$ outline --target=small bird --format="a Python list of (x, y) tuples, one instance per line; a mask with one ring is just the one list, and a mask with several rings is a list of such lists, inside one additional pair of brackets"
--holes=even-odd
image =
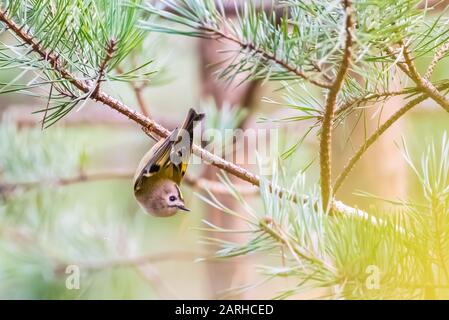
[(181, 128), (177, 128), (166, 138), (161, 140), (152, 147), (144, 156), (140, 162), (134, 177), (134, 193), (135, 197), (144, 210), (151, 215), (159, 217), (168, 217), (173, 215), (179, 210), (190, 211), (185, 205), (183, 197), (179, 186), (186, 171), (192, 150), (193, 138), (193, 130), (196, 123), (204, 118), (204, 113), (197, 113), (192, 107), (188, 113), (184, 122)]

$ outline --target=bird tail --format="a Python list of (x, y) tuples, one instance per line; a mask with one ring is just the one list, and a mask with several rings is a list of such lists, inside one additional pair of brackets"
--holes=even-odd
[(204, 113), (198, 113), (192, 108), (190, 108), (187, 115), (185, 120), (181, 128), (186, 130), (188, 131), (190, 136), (192, 137), (193, 131), (195, 124), (203, 119), (205, 115)]
[(179, 168), (180, 176), (173, 178), (179, 183), (184, 175), (186, 171), (192, 148), (193, 142), (193, 130), (195, 125), (204, 118), (205, 114), (203, 113), (197, 113), (194, 109), (190, 108), (187, 115), (185, 120), (181, 128), (177, 129), (176, 140), (173, 144), (172, 152), (170, 158), (172, 163)]
[(187, 115), (185, 120), (181, 128), (182, 129), (186, 131), (187, 131), (189, 138), (190, 146), (192, 145), (193, 141), (193, 130), (196, 124), (204, 118), (205, 114), (203, 113), (198, 113), (192, 108), (190, 108)]

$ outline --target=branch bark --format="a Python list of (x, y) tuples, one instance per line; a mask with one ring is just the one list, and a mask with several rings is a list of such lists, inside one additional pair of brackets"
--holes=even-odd
[[(404, 44), (402, 50), (404, 61), (399, 61), (398, 64), (399, 68), (411, 78), (411, 80), (415, 82), (418, 87), (438, 104), (449, 113), (449, 102), (438, 90), (429, 80), (421, 76), (417, 70), (412, 58), (407, 48)], [(391, 55), (396, 56), (392, 50), (388, 50)]]
[(351, 0), (344, 0), (343, 4), (346, 16), (345, 21), (345, 35), (346, 33), (344, 48), (344, 52), (341, 64), (335, 79), (328, 93), (326, 101), (321, 130), (320, 143), (320, 176), (321, 190), (323, 209), (328, 210), (332, 195), (331, 168), (331, 154), (332, 132), (337, 97), (343, 85), (344, 80), (349, 67), (351, 58), (353, 21), (352, 18), (352, 5)]

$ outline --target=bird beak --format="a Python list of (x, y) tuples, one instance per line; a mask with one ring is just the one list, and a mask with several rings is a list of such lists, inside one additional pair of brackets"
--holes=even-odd
[(178, 205), (177, 207), (182, 210), (185, 211), (189, 211), (191, 210), (187, 208), (183, 205)]

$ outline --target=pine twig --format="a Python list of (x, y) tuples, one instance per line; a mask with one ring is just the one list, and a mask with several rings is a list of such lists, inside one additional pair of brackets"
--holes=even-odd
[[(110, 171), (91, 173), (81, 173), (72, 177), (60, 178), (52, 180), (37, 181), (10, 183), (2, 183), (0, 180), (0, 195), (4, 194), (8, 194), (18, 189), (27, 190), (37, 188), (43, 185), (64, 186), (87, 182), (93, 182), (107, 180), (131, 180), (135, 174), (130, 171), (117, 171)], [(215, 194), (229, 194), (227, 187), (218, 182), (210, 180), (204, 178), (196, 179), (186, 175), (183, 180), (187, 185), (194, 189), (207, 190)], [(248, 196), (258, 194), (258, 189), (247, 185), (239, 184), (235, 184), (234, 187), (240, 194)]]
[(110, 61), (111, 60), (116, 49), (116, 46), (117, 42), (113, 39), (111, 39), (108, 43), (106, 50), (106, 54), (101, 63), (99, 67), (98, 74), (94, 91), (93, 90), (93, 95), (97, 94), (100, 88), (101, 82), (105, 79), (103, 79), (105, 75), (107, 66)]
[[(424, 77), (421, 76), (417, 70), (408, 50), (407, 46), (403, 45), (402, 54), (403, 52), (404, 61), (397, 62), (400, 69), (411, 78), (422, 91), (424, 93), (425, 93), (444, 109), (449, 113), (449, 102), (430, 81)], [(388, 51), (394, 55), (394, 52), (391, 50)]]
[(423, 94), (409, 102), (395, 113), (382, 125), (374, 132), (358, 150), (348, 162), (340, 174), (337, 178), (333, 188), (334, 196), (342, 184), (354, 167), (357, 162), (358, 162), (366, 151), (373, 143), (377, 141), (380, 136), (393, 124), (408, 111), (418, 104), (427, 99), (429, 95)]
[[(381, 135), (398, 120), (407, 112), (415, 106), (430, 97), (425, 93), (409, 102), (395, 113), (382, 125), (372, 134), (347, 163), (342, 171), (337, 178), (333, 188), (334, 195), (335, 195), (356, 164), (371, 145), (374, 144)], [(436, 87), (438, 91), (444, 90), (449, 88), (449, 83), (445, 83)]]
[(331, 154), (332, 132), (336, 103), (338, 94), (342, 88), (345, 77), (350, 65), (352, 46), (353, 43), (352, 38), (353, 25), (352, 14), (352, 4), (351, 0), (343, 0), (343, 4), (346, 16), (344, 29), (346, 34), (345, 39), (344, 52), (341, 64), (335, 79), (327, 95), (322, 123), (320, 141), (320, 182), (321, 186), (322, 202), (324, 210), (328, 210), (333, 191), (332, 193), (331, 170)]
[[(333, 194), (335, 195), (356, 164), (371, 145), (392, 125), (407, 112), (415, 106), (430, 97), (449, 112), (449, 102), (441, 95), (440, 91), (449, 88), (448, 84), (444, 84), (436, 87), (428, 81), (425, 77), (423, 78), (418, 72), (408, 52), (407, 48), (404, 45), (402, 51), (405, 62), (398, 61), (398, 65), (401, 70), (414, 81), (423, 94), (412, 100), (402, 107), (372, 134), (347, 163), (337, 178), (333, 188)], [(392, 49), (388, 48), (386, 52), (397, 58), (396, 55)], [(341, 108), (349, 108), (350, 106), (345, 105)], [(448, 108), (444, 107), (447, 103)]]
[(378, 101), (381, 99), (387, 99), (391, 97), (396, 96), (408, 94), (412, 92), (414, 88), (406, 88), (406, 89), (395, 91), (388, 91), (377, 93), (370, 93), (362, 97), (352, 99), (340, 105), (335, 112), (336, 116), (340, 115), (352, 107), (352, 106), (364, 103), (371, 101)]
[(283, 245), (287, 246), (291, 250), (293, 254), (309, 262), (309, 263), (323, 265), (322, 261), (318, 260), (313, 257), (308, 255), (300, 250), (295, 246), (291, 246), (286, 238), (277, 230), (275, 229), (279, 229), (273, 226), (274, 222), (270, 218), (266, 218), (259, 221), (259, 226), (261, 230), (267, 234), (276, 241)]
[(275, 63), (280, 66), (286, 70), (315, 85), (322, 88), (326, 89), (330, 89), (331, 84), (326, 81), (317, 80), (312, 78), (307, 75), (299, 68), (291, 65), (287, 62), (279, 59), (275, 55), (265, 51), (251, 43), (244, 43), (240, 40), (222, 31), (218, 30), (203, 28), (207, 31), (213, 32), (222, 38), (226, 39), (239, 45), (243, 48), (247, 48), (255, 53), (259, 54), (264, 58)]
[(443, 59), (449, 51), (449, 41), (447, 41), (437, 50), (431, 62), (428, 67), (424, 76), (425, 79), (429, 80), (433, 73), (435, 68), (439, 61)]
[(437, 90), (433, 84), (426, 79), (421, 76), (417, 70), (415, 65), (412, 60), (407, 47), (405, 47), (403, 52), (406, 65), (407, 65), (414, 80), (419, 87), (421, 87), (424, 92), (427, 93), (430, 97), (447, 111), (449, 112), (449, 101)]
[(17, 189), (27, 190), (37, 188), (43, 185), (65, 186), (75, 184), (86, 182), (98, 181), (107, 180), (117, 180), (128, 179), (132, 178), (132, 173), (123, 171), (108, 171), (110, 172), (85, 173), (81, 173), (77, 175), (72, 177), (58, 178), (53, 180), (33, 181), (26, 182), (8, 183), (4, 183), (0, 182), (0, 193), (2, 193), (1, 191), (9, 193), (14, 191)]
[[(208, 26), (204, 25), (199, 28), (200, 31), (204, 32), (206, 37), (216, 39), (216, 37), (220, 38), (225, 39), (234, 43), (238, 45), (244, 49), (248, 49), (261, 56), (265, 59), (274, 63), (278, 65), (289, 72), (319, 87), (326, 89), (331, 89), (332, 84), (327, 81), (316, 80), (305, 74), (303, 70), (295, 66), (290, 65), (288, 62), (280, 59), (274, 54), (268, 52), (258, 47), (252, 43), (246, 43), (234, 36), (222, 30), (212, 28)], [(213, 34), (215, 37), (212, 37)]]

